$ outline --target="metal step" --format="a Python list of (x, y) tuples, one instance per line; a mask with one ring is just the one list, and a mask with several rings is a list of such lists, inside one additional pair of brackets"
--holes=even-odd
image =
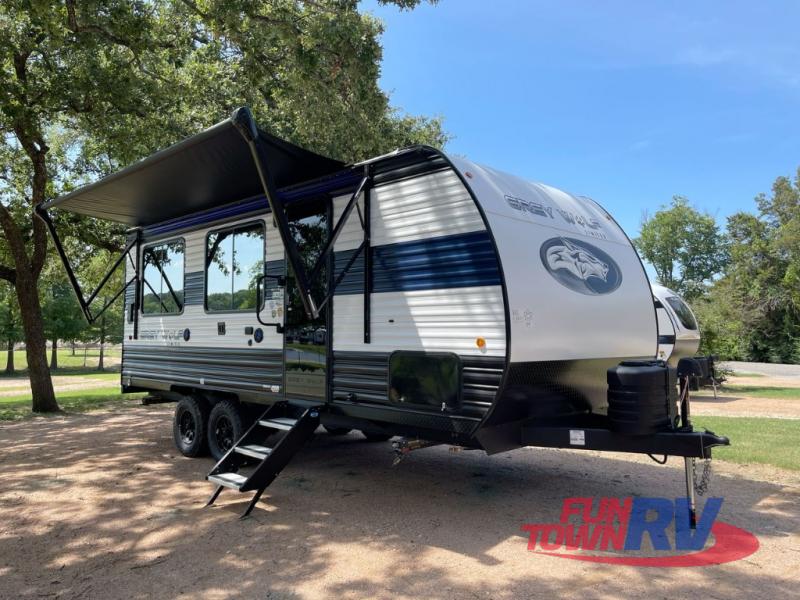
[[(320, 407), (307, 408), (296, 419), (288, 416), (300, 412), (292, 410), (288, 404), (283, 403), (270, 406), (252, 426), (237, 440), (237, 444), (218, 461), (206, 478), (217, 485), (206, 506), (212, 505), (225, 487), (232, 488), (240, 492), (251, 491), (255, 492), (241, 518), (248, 516), (265, 490), (275, 479), (286, 466), (294, 455), (312, 438), (320, 422)], [(243, 456), (249, 456), (261, 460), (246, 476), (235, 472), (244, 461)], [(279, 437), (273, 448), (267, 447), (263, 438), (270, 439), (275, 430), (281, 430), (285, 433)], [(258, 427), (268, 428), (267, 432), (258, 431)], [(247, 443), (250, 439), (257, 443)]]
[(269, 455), (272, 449), (267, 447), (255, 444), (248, 445), (235, 447), (235, 452), (247, 456), (263, 460)]
[(232, 473), (219, 473), (214, 475), (210, 475), (206, 478), (212, 482), (222, 486), (234, 489), (239, 490), (243, 484), (247, 481), (247, 477), (244, 476), (237, 473)]
[(296, 419), (289, 418), (285, 417), (278, 417), (274, 418), (265, 420), (259, 420), (259, 425), (270, 428), (288, 431), (292, 429), (296, 423)]

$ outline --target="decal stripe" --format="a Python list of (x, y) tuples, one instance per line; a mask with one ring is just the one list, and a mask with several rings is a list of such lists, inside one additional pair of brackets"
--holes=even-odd
[[(427, 239), (372, 247), (373, 279), (373, 293), (500, 285), (499, 265), (488, 232), (479, 231)], [(363, 294), (363, 256), (359, 256), (337, 289), (336, 294)], [(335, 278), (339, 274), (356, 250), (349, 250), (335, 253)]]

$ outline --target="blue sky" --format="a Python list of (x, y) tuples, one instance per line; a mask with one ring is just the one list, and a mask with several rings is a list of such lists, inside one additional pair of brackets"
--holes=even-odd
[(392, 104), (411, 113), (443, 116), (447, 131), (455, 137), (447, 149), (488, 165), (597, 199), (617, 218), (631, 237), (636, 235), (644, 210), (652, 212), (676, 194), (687, 196), (695, 206), (714, 215), (720, 221), (737, 210), (754, 210), (753, 196), (769, 189), (776, 175), (794, 175), (800, 161), (800, 2), (627, 2), (475, 0), (450, 0), (404, 12), (367, 0), (361, 7), (386, 22), (381, 87), (391, 94)]

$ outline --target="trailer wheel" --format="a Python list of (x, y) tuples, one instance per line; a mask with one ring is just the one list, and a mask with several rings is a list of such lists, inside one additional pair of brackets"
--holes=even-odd
[(239, 405), (228, 400), (222, 400), (213, 406), (208, 421), (208, 444), (212, 456), (216, 461), (223, 457), (243, 434), (245, 430), (243, 416)]
[(387, 441), (394, 436), (387, 434), (364, 431), (362, 430), (361, 432), (364, 436), (368, 442), (383, 442)]
[(191, 396), (184, 396), (178, 402), (175, 411), (173, 423), (173, 435), (175, 446), (186, 457), (196, 457), (205, 454), (207, 450), (207, 439), (206, 435), (209, 412), (208, 404), (204, 399)]
[(324, 424), (323, 427), (328, 434), (334, 436), (341, 436), (346, 435), (352, 431), (352, 428), (340, 427), (330, 427)]

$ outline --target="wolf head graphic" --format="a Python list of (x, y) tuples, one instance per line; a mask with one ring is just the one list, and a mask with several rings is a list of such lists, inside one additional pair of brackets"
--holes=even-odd
[(585, 282), (592, 276), (606, 282), (609, 270), (609, 265), (600, 260), (584, 248), (572, 243), (568, 240), (561, 238), (562, 245), (555, 245), (546, 250), (546, 258), (548, 267), (553, 271), (564, 269)]

